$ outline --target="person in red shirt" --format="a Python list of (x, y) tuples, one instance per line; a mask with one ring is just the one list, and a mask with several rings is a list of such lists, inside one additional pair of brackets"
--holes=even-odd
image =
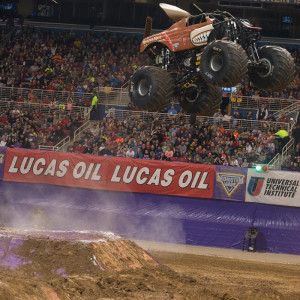
[(82, 154), (84, 152), (84, 148), (82, 144), (80, 142), (77, 147), (75, 149), (75, 153), (77, 153)]

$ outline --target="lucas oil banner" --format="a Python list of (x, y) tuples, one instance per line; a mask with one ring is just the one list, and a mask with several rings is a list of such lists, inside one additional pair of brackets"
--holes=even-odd
[(213, 194), (214, 184), (215, 166), (171, 162), (131, 159), (112, 157), (101, 157), (89, 155), (83, 155), (42, 151), (37, 151), (13, 149), (7, 149), (5, 161), (4, 181), (53, 184), (56, 185), (94, 189), (146, 193), (161, 194), (182, 196), (204, 198), (212, 198)]
[(295, 206), (300, 207), (300, 172), (271, 171), (268, 173), (264, 173), (258, 172), (254, 169), (249, 169), (248, 172), (247, 181), (246, 202), (257, 202), (261, 203), (278, 205), (289, 206)]
[(214, 199), (230, 200), (237, 201), (245, 201), (246, 180), (247, 174), (247, 168), (236, 168), (228, 166), (216, 166), (215, 172), (215, 176)]
[(6, 154), (6, 148), (4, 147), (0, 147), (0, 181), (3, 180), (4, 174), (5, 156)]

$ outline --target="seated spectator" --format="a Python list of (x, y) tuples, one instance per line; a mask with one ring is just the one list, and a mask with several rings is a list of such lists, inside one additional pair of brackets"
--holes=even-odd
[(75, 149), (75, 153), (81, 154), (84, 153), (84, 148), (82, 144), (83, 143), (79, 143), (77, 147)]
[(70, 144), (67, 148), (67, 152), (72, 153), (76, 152), (75, 151), (74, 143), (72, 142), (70, 142)]
[(273, 112), (271, 112), (267, 118), (266, 120), (272, 122), (276, 122), (277, 121), (275, 117), (274, 116)]
[(249, 120), (254, 120), (255, 118), (252, 111), (249, 111), (247, 114), (246, 119)]
[(284, 123), (289, 123), (290, 121), (290, 120), (286, 115), (284, 112), (279, 119), (276, 121)]
[(228, 113), (224, 115), (222, 121), (224, 122), (228, 122), (232, 120), (232, 117), (230, 112), (228, 112)]
[(171, 105), (171, 107), (168, 111), (168, 115), (177, 115), (178, 111), (177, 113), (177, 109), (176, 111), (174, 105)]
[(134, 158), (135, 157), (135, 153), (132, 148), (131, 146), (127, 151), (126, 153), (126, 157), (129, 158)]
[(281, 169), (283, 170), (290, 171), (291, 169), (292, 163), (290, 158), (286, 158), (282, 165), (281, 164)]
[(242, 161), (241, 167), (248, 168), (249, 166), (249, 162), (248, 164), (247, 158), (244, 158), (243, 163)]
[(300, 170), (300, 169), (297, 162), (293, 162), (291, 166), (290, 171), (292, 171), (299, 172)]
[(165, 155), (168, 161), (169, 160), (170, 161), (174, 155), (174, 153), (170, 147), (167, 147), (169, 148), (165, 151)]

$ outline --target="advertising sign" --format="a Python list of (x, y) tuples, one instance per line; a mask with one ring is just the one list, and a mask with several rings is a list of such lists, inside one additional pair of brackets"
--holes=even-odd
[(245, 201), (246, 180), (247, 174), (247, 168), (236, 168), (228, 166), (216, 166), (215, 175), (214, 199), (228, 200), (239, 201)]
[(42, 151), (37, 151), (13, 149), (7, 149), (5, 163), (4, 181), (39, 183), (94, 189), (146, 193), (161, 194), (205, 198), (212, 198), (213, 194), (214, 184), (215, 166), (182, 163), (109, 157), (100, 157), (96, 156)]
[(300, 178), (300, 172), (271, 171), (267, 173), (258, 172), (254, 169), (248, 169), (247, 181), (246, 202), (257, 202), (261, 203), (278, 205), (289, 206), (295, 206), (300, 207), (300, 190), (299, 186)]

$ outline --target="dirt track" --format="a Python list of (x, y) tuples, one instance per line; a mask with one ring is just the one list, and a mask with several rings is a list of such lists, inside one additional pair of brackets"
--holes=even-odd
[[(12, 270), (0, 266), (0, 300), (25, 299), (127, 299), (226, 299), (260, 300), (267, 299), (295, 300), (300, 298), (300, 265), (261, 263), (199, 255), (184, 254), (156, 251), (151, 251), (151, 255), (159, 261), (158, 265), (147, 265), (143, 268), (133, 269), (124, 269), (120, 271), (90, 272), (86, 268), (86, 273), (78, 272), (73, 268), (73, 274), (65, 277), (54, 272), (46, 272), (41, 276), (37, 276), (29, 265)], [(57, 248), (57, 242), (48, 241), (47, 246), (48, 252), (43, 249), (42, 253), (49, 256), (50, 260), (49, 266), (43, 265), (43, 269), (52, 269), (52, 265), (56, 263), (55, 256), (51, 256), (52, 245), (56, 255), (59, 254), (63, 256), (71, 255), (71, 249)], [(45, 256), (36, 255), (36, 262), (41, 264), (45, 262)], [(74, 261), (74, 265), (80, 261)]]

